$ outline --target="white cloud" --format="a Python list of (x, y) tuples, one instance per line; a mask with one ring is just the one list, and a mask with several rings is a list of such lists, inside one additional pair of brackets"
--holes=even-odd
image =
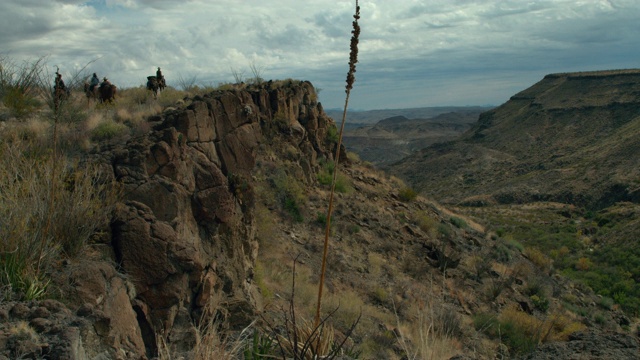
[[(211, 81), (233, 81), (232, 69), (250, 75), (250, 64), (260, 66), (266, 78), (301, 77), (322, 88), (321, 99), (328, 107), (339, 106), (343, 100), (354, 1), (247, 0), (191, 1), (156, 0), (55, 0), (3, 0), (0, 4), (0, 52), (22, 59), (49, 55), (52, 62), (69, 72), (97, 59), (90, 69), (123, 86), (137, 86), (160, 65), (169, 79), (192, 74)], [(512, 95), (514, 87), (525, 88), (549, 72), (635, 66), (640, 53), (638, 41), (640, 9), (635, 0), (586, 1), (560, 0), (525, 1), (517, 0), (373, 0), (361, 2), (361, 37), (358, 69), (353, 104), (363, 109), (377, 106), (394, 107), (392, 103), (435, 105), (500, 102)]]

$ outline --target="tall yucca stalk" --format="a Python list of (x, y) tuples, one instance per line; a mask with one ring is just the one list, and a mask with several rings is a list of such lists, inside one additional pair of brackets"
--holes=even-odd
[(354, 16), (352, 35), (350, 45), (350, 52), (349, 69), (346, 80), (346, 94), (341, 126), (335, 156), (335, 163), (331, 187), (327, 214), (321, 271), (318, 291), (317, 306), (315, 318), (315, 327), (319, 326), (320, 322), (320, 312), (324, 281), (325, 277), (329, 238), (331, 223), (331, 218), (333, 207), (333, 201), (338, 171), (338, 166), (340, 157), (340, 153), (349, 99), (351, 90), (355, 81), (356, 64), (358, 61), (358, 46), (360, 31), (360, 27), (358, 21), (360, 17), (360, 8), (357, 0), (356, 1), (356, 7)]

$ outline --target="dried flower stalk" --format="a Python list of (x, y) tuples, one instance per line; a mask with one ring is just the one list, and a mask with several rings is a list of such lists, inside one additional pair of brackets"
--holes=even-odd
[(360, 31), (360, 27), (358, 21), (360, 18), (360, 8), (357, 0), (356, 1), (356, 8), (354, 16), (352, 35), (350, 45), (350, 52), (349, 69), (346, 80), (346, 92), (344, 108), (342, 118), (342, 122), (339, 134), (334, 163), (335, 163), (331, 188), (327, 215), (326, 219), (325, 236), (323, 249), (323, 253), (316, 311), (315, 320), (315, 326), (319, 326), (322, 294), (325, 276), (327, 255), (333, 205), (333, 201), (338, 171), (338, 167), (345, 123), (349, 99), (351, 90), (355, 81), (356, 64), (358, 61), (358, 46)]

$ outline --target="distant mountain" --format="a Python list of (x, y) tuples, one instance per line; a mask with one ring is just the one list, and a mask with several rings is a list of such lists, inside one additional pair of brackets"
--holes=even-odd
[[(366, 124), (374, 124), (381, 120), (398, 116), (403, 116), (410, 119), (427, 119), (435, 117), (441, 114), (453, 112), (482, 111), (492, 108), (492, 106), (444, 106), (440, 107), (426, 107), (414, 108), (392, 109), (383, 109), (359, 111), (347, 111), (347, 124), (351, 123)], [(325, 114), (333, 118), (339, 125), (342, 119), (343, 109), (333, 109), (325, 110)]]
[(533, 86), (515, 95), (506, 103), (481, 115), (477, 124), (458, 139), (444, 144), (433, 145), (413, 154), (392, 166), (393, 171), (401, 175), (426, 194), (446, 203), (459, 203), (483, 197), (499, 203), (518, 203), (547, 200), (574, 204), (599, 209), (620, 201), (640, 201), (640, 70), (608, 71), (555, 74), (549, 75)]
[[(490, 109), (485, 107), (439, 107), (437, 108), (429, 108), (382, 110), (369, 111), (364, 114), (360, 112), (353, 113), (354, 121), (366, 121), (364, 122), (355, 122), (345, 128), (344, 143), (348, 150), (358, 153), (362, 159), (381, 167), (401, 159), (420, 149), (435, 143), (447, 141), (454, 139), (470, 128), (478, 120), (480, 113)], [(376, 116), (397, 114), (386, 118), (378, 119), (371, 123)]]

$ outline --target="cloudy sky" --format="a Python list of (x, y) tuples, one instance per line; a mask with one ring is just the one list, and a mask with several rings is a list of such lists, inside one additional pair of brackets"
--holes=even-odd
[[(321, 90), (320, 99), (326, 109), (343, 107), (351, 25), (355, 1), (315, 0), (1, 0), (0, 5), (0, 55), (20, 61), (46, 56), (53, 72), (56, 64), (67, 77), (90, 62), (89, 71), (108, 78), (119, 87), (141, 86), (158, 66), (162, 68), (169, 85), (178, 87), (182, 80), (196, 79), (202, 86), (234, 81), (234, 73), (250, 78), (255, 68), (264, 79), (296, 78), (310, 81)], [(350, 99), (350, 109), (375, 109), (454, 105), (499, 105), (517, 92), (530, 86), (549, 73), (640, 67), (640, 0), (361, 0), (361, 38), (355, 85)]]

